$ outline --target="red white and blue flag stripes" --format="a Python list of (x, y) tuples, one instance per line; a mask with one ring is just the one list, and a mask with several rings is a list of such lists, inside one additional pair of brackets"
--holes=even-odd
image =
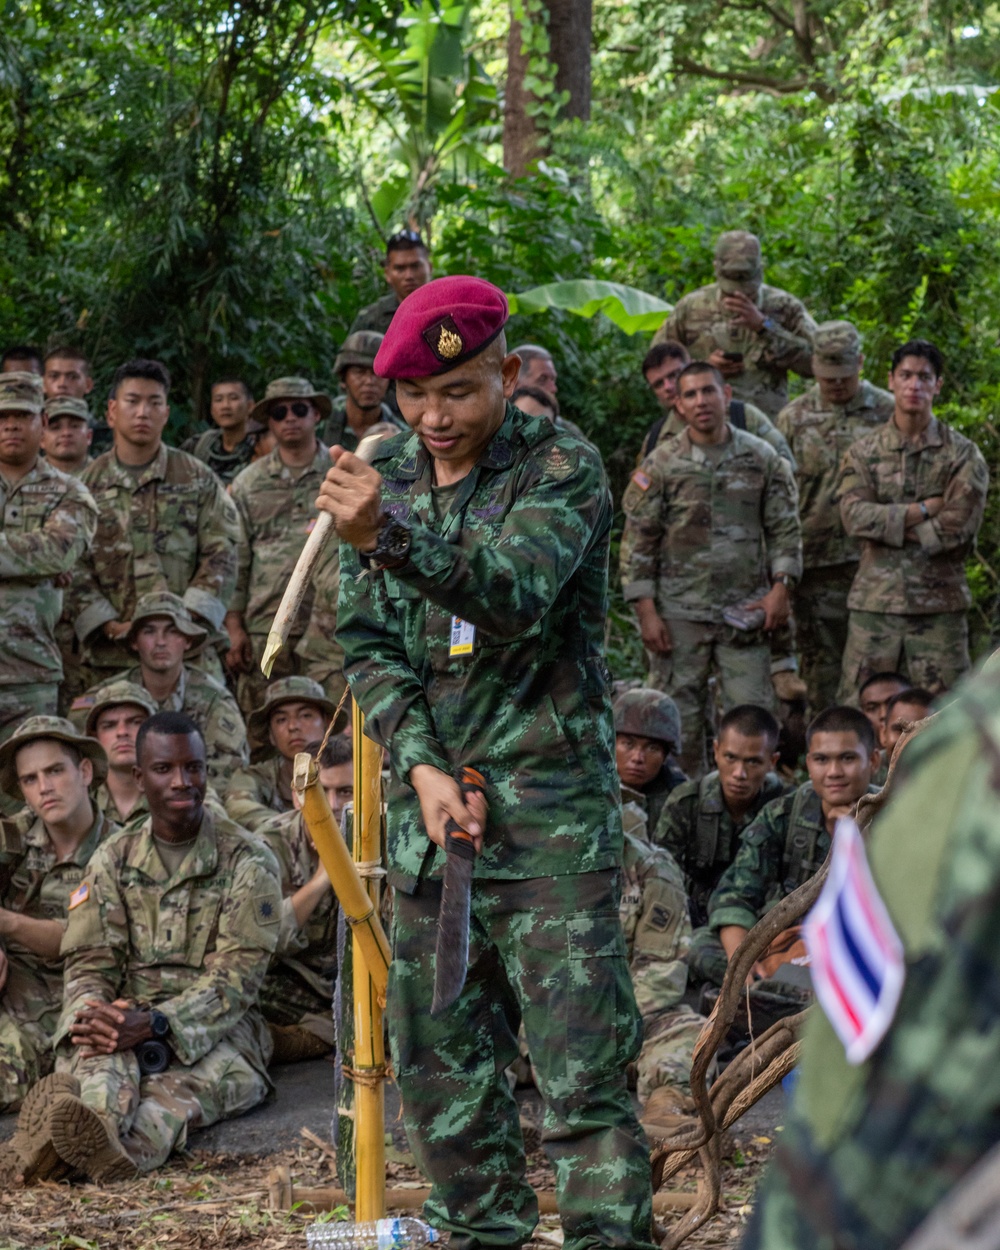
[(804, 926), (804, 939), (811, 958), (812, 985), (823, 1009), (845, 1047), (847, 1060), (859, 1065), (873, 1052), (892, 1022), (905, 977), (903, 947), (871, 875), (861, 833), (853, 819), (841, 818), (836, 825), (830, 869), (825, 885)]

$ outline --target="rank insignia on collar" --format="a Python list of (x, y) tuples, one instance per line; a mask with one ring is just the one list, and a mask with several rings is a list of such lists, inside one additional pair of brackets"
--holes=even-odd
[(436, 357), (443, 362), (451, 362), (461, 355), (465, 348), (464, 340), (453, 319), (448, 315), (435, 322), (424, 330), (422, 336)]

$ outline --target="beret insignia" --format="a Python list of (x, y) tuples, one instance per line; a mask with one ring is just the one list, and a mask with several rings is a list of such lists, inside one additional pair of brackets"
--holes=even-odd
[(423, 331), (422, 336), (438, 360), (447, 363), (460, 356), (466, 347), (456, 324), (450, 316), (446, 316), (433, 323)]

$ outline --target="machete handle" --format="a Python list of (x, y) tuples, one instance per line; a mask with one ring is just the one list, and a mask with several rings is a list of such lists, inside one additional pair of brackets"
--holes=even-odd
[[(466, 858), (474, 858), (475, 854), (474, 839), (453, 818), (449, 818), (445, 827), (447, 853), (458, 854)], [(456, 779), (464, 798), (473, 793), (485, 794), (485, 779), (476, 769), (464, 765)]]

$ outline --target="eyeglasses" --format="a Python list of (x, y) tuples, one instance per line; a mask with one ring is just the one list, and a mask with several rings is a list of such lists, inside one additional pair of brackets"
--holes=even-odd
[(289, 404), (279, 404), (269, 409), (268, 414), (270, 418), (281, 423), (290, 413), (300, 419), (307, 417), (311, 410), (311, 404), (300, 401)]

